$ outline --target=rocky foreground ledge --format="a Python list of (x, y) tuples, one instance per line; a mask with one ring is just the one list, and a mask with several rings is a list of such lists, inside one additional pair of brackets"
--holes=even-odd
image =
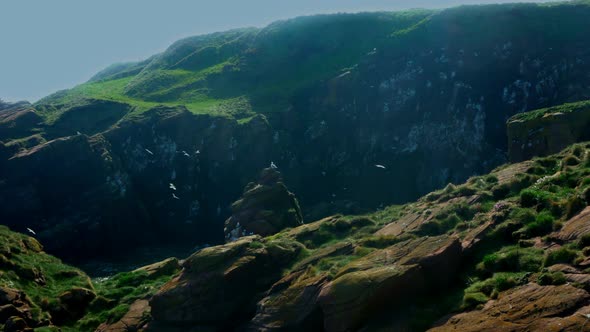
[(590, 225), (590, 143), (574, 144), (558, 154), (498, 168), (489, 175), (474, 177), (464, 184), (428, 194), (416, 202), (400, 206), (394, 206), (363, 216), (337, 215), (292, 228), (286, 228), (271, 236), (246, 235), (224, 245), (201, 249), (183, 261), (171, 259), (133, 271), (91, 281), (84, 273), (44, 253), (36, 239), (0, 228), (0, 325), (5, 331), (299, 331), (581, 331), (590, 330)]

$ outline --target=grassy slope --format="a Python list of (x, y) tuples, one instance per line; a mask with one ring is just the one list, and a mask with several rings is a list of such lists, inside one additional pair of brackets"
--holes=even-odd
[[(413, 318), (413, 327), (417, 330), (425, 329), (436, 320), (449, 313), (470, 310), (498, 296), (499, 292), (533, 281), (542, 284), (560, 284), (565, 282), (563, 274), (546, 272), (548, 267), (557, 263), (576, 264), (585, 259), (590, 252), (586, 247), (590, 241), (564, 243), (558, 251), (548, 249), (553, 240), (548, 234), (559, 229), (563, 223), (590, 203), (590, 143), (581, 143), (568, 148), (559, 154), (519, 164), (502, 166), (488, 175), (474, 177), (461, 185), (448, 185), (445, 189), (428, 194), (416, 202), (400, 206), (391, 206), (367, 215), (359, 216), (343, 216), (304, 226), (308, 231), (297, 229), (284, 231), (267, 239), (288, 238), (301, 242), (307, 249), (295, 266), (307, 265), (317, 275), (326, 275), (330, 279), (345, 270), (347, 265), (373, 252), (409, 238), (447, 234), (453, 234), (463, 238), (469, 231), (495, 218), (499, 221), (484, 238), (478, 249), (467, 257), (462, 270), (457, 272), (457, 282), (450, 289), (417, 301), (422, 304), (406, 313)], [(434, 216), (416, 228), (396, 236), (375, 234), (385, 226), (414, 220), (416, 216)], [(318, 259), (324, 252), (350, 242), (354, 250), (344, 254), (331, 255)], [(479, 196), (476, 204), (467, 203), (466, 198)]]
[(127, 103), (135, 107), (135, 112), (140, 113), (156, 105), (185, 106), (192, 112), (219, 114), (219, 110), (233, 107), (236, 102), (254, 104), (247, 109), (267, 111), (281, 109), (295, 92), (336, 75), (343, 70), (356, 64), (362, 56), (380, 44), (393, 32), (408, 27), (431, 14), (427, 11), (409, 11), (397, 13), (374, 13), (330, 15), (305, 17), (274, 23), (263, 29), (243, 29), (184, 39), (175, 43), (165, 52), (142, 63), (113, 66), (98, 74), (90, 81), (68, 90), (60, 91), (41, 100), (36, 104), (48, 119), (55, 119), (64, 108), (85, 98), (104, 99)]
[[(305, 249), (293, 266), (294, 270), (303, 266), (312, 273), (333, 278), (346, 269), (348, 265), (374, 251), (387, 247), (404, 239), (449, 233), (460, 236), (496, 217), (497, 221), (491, 231), (486, 235), (478, 249), (467, 258), (454, 286), (443, 292), (418, 301), (424, 304), (408, 312), (416, 329), (424, 329), (436, 319), (450, 312), (469, 310), (497, 296), (500, 292), (530, 281), (535, 281), (541, 284), (557, 284), (565, 282), (562, 274), (547, 272), (546, 268), (557, 263), (576, 264), (590, 254), (590, 250), (584, 249), (590, 242), (586, 240), (563, 244), (559, 250), (547, 249), (553, 240), (549, 235), (588, 204), (590, 199), (590, 143), (581, 143), (570, 147), (559, 154), (522, 163), (500, 167), (489, 175), (473, 177), (461, 185), (448, 185), (445, 189), (428, 194), (416, 202), (400, 206), (392, 206), (363, 216), (338, 216), (284, 231), (263, 240), (269, 243), (277, 239), (300, 242)], [(12, 267), (5, 264), (0, 266), (0, 285), (24, 290), (35, 305), (35, 315), (46, 317), (60, 294), (75, 286), (91, 289), (99, 296), (91, 304), (86, 316), (77, 322), (64, 326), (65, 331), (91, 331), (100, 323), (106, 321), (113, 322), (122, 316), (136, 299), (148, 297), (169, 279), (169, 275), (151, 279), (143, 272), (123, 273), (108, 279), (90, 281), (81, 271), (65, 265), (58, 260), (41, 252), (40, 245), (32, 238), (11, 232), (5, 227), (0, 229), (0, 251), (5, 258), (14, 263)], [(412, 220), (415, 216), (428, 217), (416, 227), (412, 227), (396, 236), (376, 234), (383, 227)], [(47, 286), (39, 285), (27, 278), (27, 271), (34, 268), (46, 277)], [(325, 252), (351, 244), (352, 250), (336, 250), (330, 255)], [(479, 197), (475, 204), (468, 203), (467, 197)]]
[[(162, 285), (171, 278), (171, 275), (163, 275), (152, 278), (148, 276), (146, 272), (129, 272), (118, 274), (110, 278), (92, 280), (82, 271), (63, 263), (58, 259), (43, 252), (40, 244), (32, 237), (10, 231), (7, 227), (0, 226), (0, 287), (6, 287), (24, 291), (32, 304), (32, 312), (35, 322), (50, 318), (52, 311), (59, 307), (59, 296), (72, 288), (79, 287), (91, 290), (98, 296), (90, 304), (85, 317), (76, 322), (67, 323), (61, 327), (62, 331), (93, 331), (101, 322), (117, 321), (135, 300), (147, 297), (154, 293)], [(34, 275), (43, 277), (45, 284), (36, 282), (32, 279)], [(36, 330), (42, 331), (51, 329), (40, 328)], [(0, 331), (4, 327), (0, 323)]]

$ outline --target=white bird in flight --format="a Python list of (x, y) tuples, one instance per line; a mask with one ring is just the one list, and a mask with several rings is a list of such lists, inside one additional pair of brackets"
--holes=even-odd
[(154, 155), (154, 153), (148, 149), (146, 147), (145, 150), (148, 154), (153, 155)]
[(179, 197), (177, 196), (173, 193), (172, 192), (172, 197), (175, 199), (179, 200)]
[(183, 150), (182, 152), (184, 156), (189, 157), (191, 156), (187, 153), (187, 152)]
[(169, 186), (169, 188), (175, 191), (177, 190), (176, 186), (172, 183), (170, 183)]
[(27, 231), (34, 235), (36, 235), (36, 232), (31, 229), (32, 228), (27, 228)]
[(384, 165), (376, 164), (375, 167), (383, 169), (387, 169), (386, 168)]

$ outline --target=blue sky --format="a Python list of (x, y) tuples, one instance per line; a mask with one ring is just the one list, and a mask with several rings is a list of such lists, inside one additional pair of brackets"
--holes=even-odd
[(217, 0), (62, 0), (0, 0), (0, 9), (0, 98), (10, 101), (23, 100), (34, 101), (53, 92), (84, 82), (101, 69), (113, 63), (140, 60), (162, 51), (175, 40), (188, 36), (246, 26), (263, 26), (275, 20), (320, 13), (396, 10), (412, 8), (438, 8), (466, 4), (512, 2), (535, 2), (529, 1), (406, 0)]

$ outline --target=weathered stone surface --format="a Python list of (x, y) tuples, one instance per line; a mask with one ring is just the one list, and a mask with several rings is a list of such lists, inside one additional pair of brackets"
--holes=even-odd
[(132, 332), (143, 331), (143, 329), (149, 320), (150, 307), (148, 300), (138, 300), (131, 305), (127, 313), (117, 322), (109, 325), (105, 323), (101, 324), (96, 330), (96, 332)]
[(180, 326), (222, 327), (228, 325), (234, 326), (241, 316), (254, 309), (256, 294), (264, 291), (280, 278), (281, 267), (289, 263), (301, 249), (296, 243), (281, 241), (262, 243), (260, 236), (249, 236), (224, 245), (206, 248), (194, 254), (183, 263), (184, 268), (180, 275), (169, 282), (151, 299), (150, 304), (156, 324), (161, 323)]
[(157, 278), (164, 275), (170, 275), (179, 270), (180, 270), (181, 266), (179, 261), (177, 258), (171, 257), (159, 262), (154, 263), (149, 265), (138, 268), (133, 272), (147, 272), (148, 276), (153, 278)]
[(267, 296), (258, 303), (258, 308), (255, 316), (248, 325), (247, 330), (252, 331), (312, 331), (322, 328), (322, 314), (318, 301), (318, 297), (322, 288), (327, 282), (327, 277), (323, 275), (316, 275), (312, 270), (294, 272), (288, 275), (273, 285)]
[(532, 283), (502, 293), (498, 300), (489, 301), (481, 310), (458, 314), (449, 318), (438, 326), (428, 330), (433, 332), (454, 331), (468, 332), (473, 331), (509, 331), (514, 332), (523, 331), (587, 331), (590, 327), (583, 329), (585, 321), (588, 319), (581, 315), (588, 312), (582, 307), (586, 305), (590, 297), (587, 292), (569, 285), (555, 286), (542, 286)]
[(439, 287), (444, 285), (452, 279), (461, 258), (461, 244), (457, 238), (446, 236), (426, 237), (413, 240), (408, 240), (370, 254), (342, 268), (333, 281), (324, 286), (320, 294), (319, 301), (324, 314), (324, 326), (327, 331), (349, 331), (360, 327), (369, 317), (377, 312), (385, 305), (392, 307), (401, 303), (404, 298), (422, 294), (431, 287)]
[(560, 106), (553, 109), (549, 108), (544, 115), (531, 119), (524, 120), (518, 119), (508, 121), (507, 130), (509, 145), (509, 159), (514, 162), (530, 159), (535, 156), (543, 156), (558, 152), (569, 145), (588, 139), (588, 130), (590, 127), (590, 102), (583, 102), (570, 107), (567, 112), (563, 112), (564, 106)]
[(564, 223), (563, 227), (556, 233), (555, 232), (552, 236), (563, 241), (572, 241), (578, 239), (582, 236), (590, 233), (590, 207), (586, 207), (584, 210)]
[(224, 229), (226, 241), (232, 241), (242, 236), (256, 234), (264, 236), (272, 235), (286, 228), (299, 226), (303, 223), (302, 214), (297, 200), (294, 194), (288, 191), (287, 187), (283, 184), (281, 174), (273, 168), (266, 168), (260, 174), (259, 178), (256, 183), (251, 183), (247, 185), (241, 198), (232, 204), (232, 216), (226, 220)]

